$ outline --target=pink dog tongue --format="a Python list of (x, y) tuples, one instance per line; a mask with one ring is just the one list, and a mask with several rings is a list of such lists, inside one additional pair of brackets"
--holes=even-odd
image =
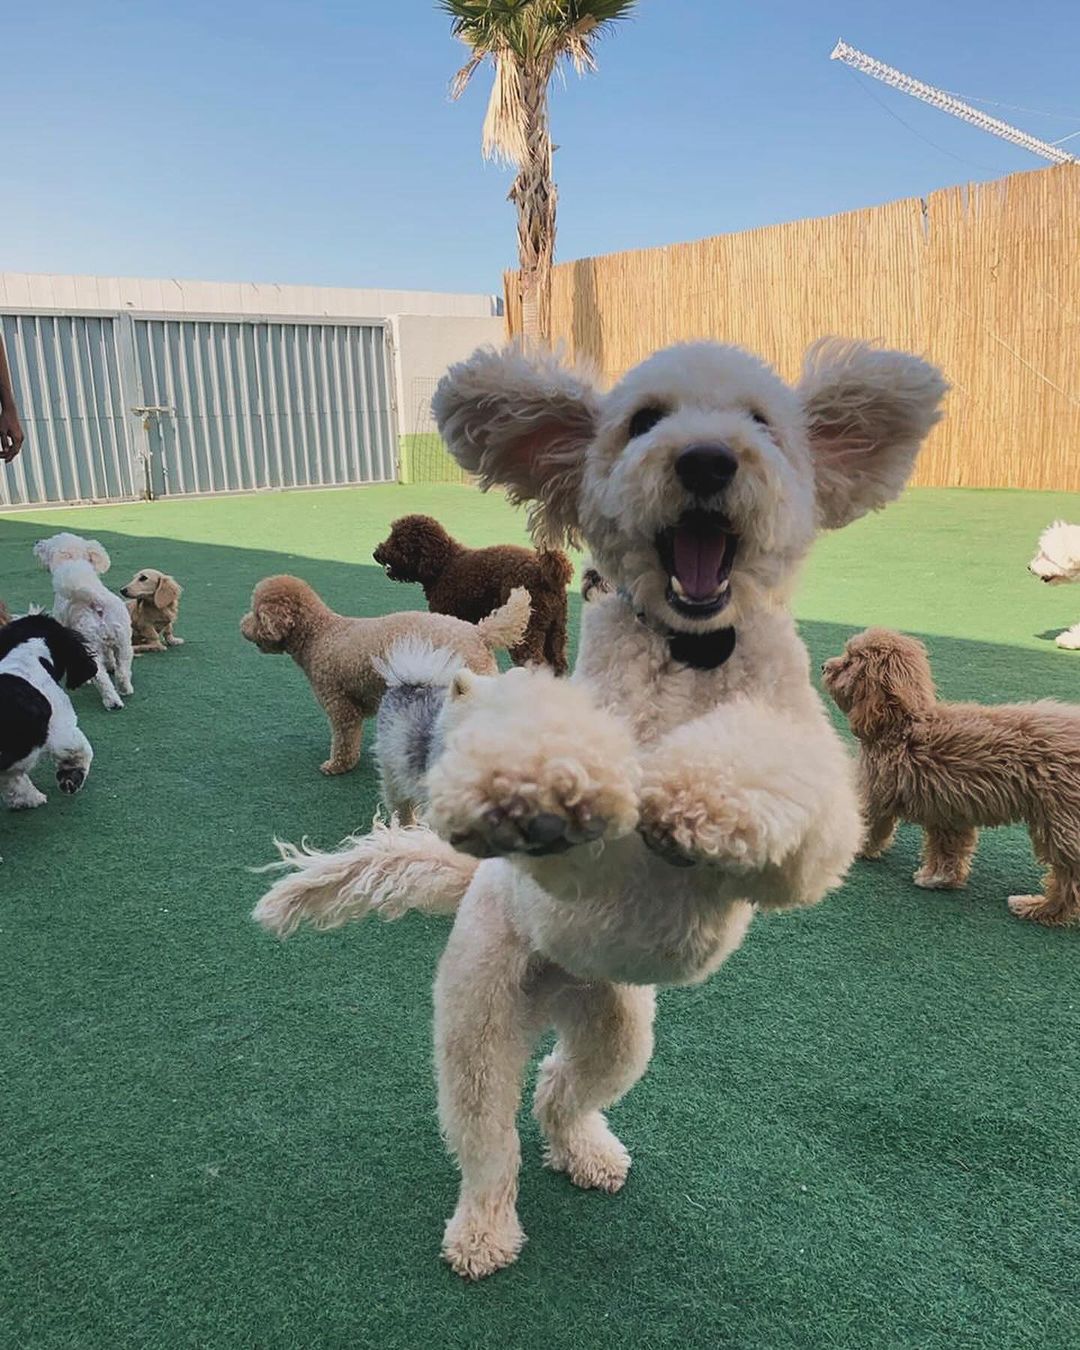
[(700, 601), (711, 599), (717, 590), (727, 547), (727, 537), (723, 533), (702, 531), (689, 526), (681, 526), (674, 531), (673, 554), (675, 574), (689, 599)]

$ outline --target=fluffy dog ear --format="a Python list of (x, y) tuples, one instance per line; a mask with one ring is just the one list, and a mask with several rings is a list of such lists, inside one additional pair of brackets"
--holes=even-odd
[(826, 338), (813, 345), (807, 352), (798, 391), (803, 405), (815, 470), (818, 521), (823, 528), (837, 528), (887, 504), (901, 493), (910, 475), (923, 440), (941, 416), (940, 403), (948, 386), (938, 369), (916, 357), (860, 342)]
[(111, 565), (110, 557), (102, 544), (95, 539), (85, 541), (87, 557), (96, 572), (100, 575), (108, 571)]
[(183, 590), (171, 576), (161, 574), (154, 592), (154, 603), (157, 608), (164, 609), (177, 603)]
[(270, 642), (283, 642), (293, 629), (295, 622), (295, 607), (288, 598), (280, 596), (261, 600), (253, 610), (257, 626)]
[(41, 566), (47, 569), (49, 566), (49, 561), (51, 553), (51, 547), (49, 539), (43, 539), (36, 541), (33, 547), (33, 554)]
[(436, 389), (432, 405), (434, 418), (455, 459), (467, 471), (477, 475), (484, 491), (496, 484), (505, 487), (512, 502), (532, 501), (528, 523), (538, 543), (556, 546), (566, 541), (575, 542), (578, 526), (577, 505), (586, 449), (595, 435), (600, 400), (594, 386), (583, 376), (565, 367), (552, 354), (511, 347), (502, 350), (480, 349), (468, 360), (452, 367)]

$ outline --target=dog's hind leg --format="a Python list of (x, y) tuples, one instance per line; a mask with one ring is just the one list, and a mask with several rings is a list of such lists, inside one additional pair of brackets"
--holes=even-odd
[(601, 1111), (619, 1100), (644, 1073), (652, 1056), (655, 997), (652, 987), (598, 983), (566, 986), (555, 998), (553, 1019), (560, 1035), (553, 1052), (544, 1059), (539, 1072), (533, 1110), (547, 1141), (545, 1161), (553, 1170), (565, 1172), (575, 1185), (615, 1192), (624, 1185), (631, 1161), (628, 1151), (610, 1129)]
[(14, 810), (32, 809), (42, 805), (47, 801), (47, 796), (35, 786), (27, 774), (21, 773), (14, 775), (0, 775), (0, 798), (9, 809)]
[[(1075, 854), (1069, 856), (1071, 850), (1061, 848), (1039, 830), (1033, 828), (1031, 832), (1032, 841), (1037, 859), (1048, 867), (1043, 895), (1013, 895), (1008, 898), (1008, 908), (1017, 917), (1051, 926), (1063, 926), (1080, 921), (1080, 868)], [(1071, 827), (1071, 821), (1061, 822), (1061, 830), (1066, 833)]]
[(129, 645), (117, 652), (117, 662), (115, 675), (117, 687), (121, 694), (127, 696), (133, 693), (132, 675), (133, 649)]
[(93, 685), (98, 692), (105, 707), (111, 710), (121, 709), (125, 706), (109, 673), (105, 667), (103, 660), (99, 657), (96, 674), (93, 678)]
[(926, 889), (961, 889), (967, 884), (978, 837), (976, 829), (947, 830), (936, 827), (925, 827), (922, 854), (922, 865), (913, 876), (915, 884)]
[(457, 1208), (445, 1227), (442, 1256), (459, 1275), (476, 1280), (514, 1262), (525, 1240), (516, 1212), (520, 1147), (515, 1123), (525, 1066), (539, 1030), (527, 984), (529, 951), (507, 921), (498, 892), (484, 879), (476, 882), (464, 901), (440, 964), (435, 986), (435, 1035), (440, 1121), (445, 1138), (461, 1169), (461, 1184)]
[(1008, 898), (1008, 907), (1014, 916), (1050, 926), (1064, 926), (1080, 922), (1080, 876), (1053, 868), (1045, 879), (1045, 895), (1015, 895)]

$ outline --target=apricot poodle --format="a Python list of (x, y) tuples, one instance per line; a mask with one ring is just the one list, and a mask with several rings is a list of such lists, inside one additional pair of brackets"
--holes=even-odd
[(364, 718), (374, 717), (386, 685), (374, 662), (384, 661), (393, 643), (412, 635), (461, 655), (462, 664), (482, 675), (498, 672), (494, 652), (519, 643), (529, 621), (529, 594), (522, 588), (512, 591), (506, 604), (475, 625), (447, 616), (410, 612), (370, 618), (345, 617), (332, 611), (304, 580), (281, 574), (260, 581), (253, 593), (251, 610), (241, 621), (241, 634), (265, 653), (287, 653), (302, 668), (329, 720), (332, 734), (330, 756), (319, 768), (327, 775), (346, 773), (355, 767), (359, 759)]
[(574, 572), (565, 554), (554, 549), (539, 551), (509, 544), (472, 549), (454, 540), (439, 522), (430, 516), (413, 514), (393, 521), (389, 537), (374, 550), (373, 556), (393, 581), (420, 582), (432, 613), (449, 614), (474, 624), (505, 603), (513, 587), (525, 587), (531, 596), (532, 614), (523, 639), (509, 653), (514, 665), (547, 664), (559, 675), (567, 670), (567, 587)]
[(163, 651), (168, 647), (182, 645), (185, 640), (174, 633), (173, 626), (177, 620), (182, 587), (170, 576), (151, 567), (138, 572), (118, 593), (127, 600), (132, 624), (133, 650), (136, 654)]
[(873, 627), (847, 641), (844, 654), (823, 663), (824, 685), (845, 715), (860, 744), (860, 778), (867, 831), (862, 856), (877, 858), (891, 846), (899, 820), (923, 827), (922, 865), (913, 877), (917, 885), (931, 889), (961, 889), (967, 882), (980, 828), (1021, 822), (1028, 827), (1036, 856), (1047, 868), (1044, 896), (1013, 895), (1007, 903), (1016, 916), (1055, 926), (1080, 921), (1080, 708), (1050, 701), (994, 706), (938, 702), (926, 648), (915, 638)]
[(372, 913), (391, 918), (410, 909), (456, 915), (435, 983), (435, 1039), (441, 1125), (461, 1171), (459, 1203), (443, 1234), (443, 1256), (460, 1275), (476, 1279), (514, 1262), (526, 1238), (516, 1211), (520, 1150), (516, 1122), (526, 1066), (539, 1039), (552, 1027), (558, 1038), (539, 1068), (534, 1105), (550, 1166), (579, 1186), (619, 1191), (632, 1159), (603, 1114), (645, 1073), (653, 1051), (654, 985), (690, 985), (708, 979), (741, 943), (756, 911), (815, 904), (844, 879), (862, 837), (853, 765), (810, 680), (808, 657), (788, 608), (800, 566), (819, 530), (841, 527), (899, 495), (938, 413), (946, 383), (918, 357), (831, 339), (812, 348), (796, 388), (744, 350), (708, 342), (680, 345), (651, 355), (608, 392), (540, 350), (483, 350), (451, 369), (435, 393), (434, 415), (453, 456), (486, 487), (503, 486), (514, 501), (531, 500), (533, 533), (544, 543), (582, 542), (615, 592), (582, 607), (582, 643), (572, 679), (558, 679), (547, 669), (515, 669), (444, 703), (441, 749), (425, 773), (427, 827), (384, 826), (331, 854), (285, 848), (286, 873), (256, 907), (258, 921), (284, 936), (302, 922), (329, 928)]

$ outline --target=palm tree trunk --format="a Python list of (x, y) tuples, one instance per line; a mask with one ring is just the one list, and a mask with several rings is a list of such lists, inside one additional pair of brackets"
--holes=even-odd
[(555, 232), (557, 195), (552, 173), (552, 148), (548, 124), (547, 90), (551, 72), (544, 70), (524, 70), (521, 74), (523, 97), (523, 128), (527, 155), (508, 196), (517, 208), (522, 321), (523, 336), (528, 344), (548, 341), (550, 334), (550, 291)]

